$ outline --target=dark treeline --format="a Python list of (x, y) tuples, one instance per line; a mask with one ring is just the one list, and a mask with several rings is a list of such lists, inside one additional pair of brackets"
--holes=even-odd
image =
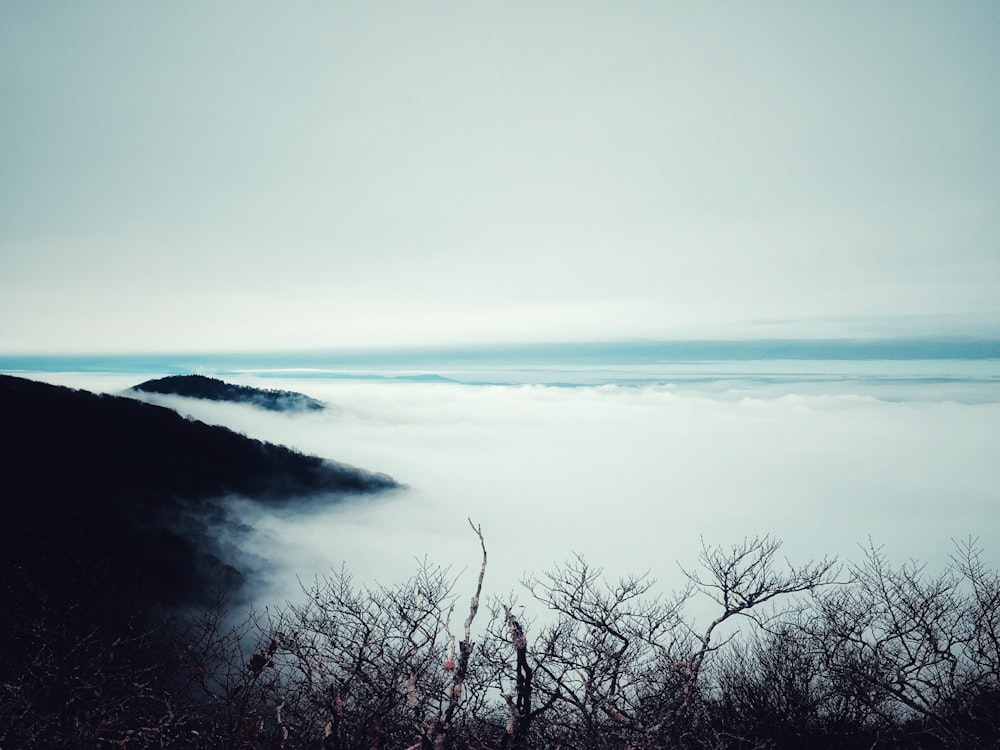
[[(629, 748), (996, 748), (1000, 722), (1000, 575), (983, 564), (975, 543), (958, 544), (948, 568), (932, 575), (916, 564), (893, 565), (874, 545), (855, 563), (816, 561), (797, 566), (782, 560), (779, 543), (765, 536), (722, 547), (703, 546), (701, 558), (685, 569), (689, 585), (670, 596), (657, 596), (648, 576), (609, 580), (579, 557), (527, 581), (523, 601), (490, 595), (485, 543), (478, 580), (459, 589), (450, 571), (424, 563), (410, 580), (394, 586), (365, 587), (344, 571), (314, 580), (295, 603), (237, 619), (218, 609), (180, 617), (135, 613), (100, 569), (75, 568), (51, 591), (26, 578), (5, 582), (4, 648), (0, 654), (0, 747), (413, 749), (454, 748), (564, 748), (622, 750)], [(687, 614), (694, 601), (714, 601), (714, 615), (698, 623)]]
[(132, 390), (139, 392), (177, 395), (207, 400), (226, 401), (248, 404), (272, 411), (310, 411), (321, 410), (326, 407), (323, 403), (304, 394), (296, 392), (276, 389), (263, 389), (233, 384), (217, 379), (199, 375), (175, 375), (146, 381), (133, 387)]
[(241, 585), (253, 564), (223, 540), (238, 538), (242, 527), (229, 513), (225, 498), (237, 496), (270, 508), (289, 507), (310, 497), (333, 503), (346, 496), (378, 492), (400, 486), (389, 477), (253, 439), (224, 428), (185, 418), (172, 410), (133, 399), (54, 386), (22, 378), (0, 375), (0, 491), (3, 495), (7, 540), (0, 548), (0, 562), (12, 569), (45, 570), (48, 577), (58, 578), (70, 567), (104, 565), (122, 588), (145, 600), (204, 605), (222, 576), (227, 589)]

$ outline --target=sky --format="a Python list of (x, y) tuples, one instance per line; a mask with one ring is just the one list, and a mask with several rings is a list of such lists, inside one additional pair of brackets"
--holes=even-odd
[(1000, 5), (994, 2), (519, 2), (259, 2), (83, 3), (38, 1), (0, 4), (0, 351), (53, 353), (278, 349), (657, 338), (1000, 335)]

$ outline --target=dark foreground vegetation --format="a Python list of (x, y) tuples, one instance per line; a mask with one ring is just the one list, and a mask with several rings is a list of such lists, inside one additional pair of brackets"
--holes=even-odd
[(391, 478), (249, 438), (224, 428), (186, 419), (172, 410), (128, 398), (91, 393), (0, 374), (0, 410), (2, 437), (0, 473), (7, 539), (0, 547), (0, 563), (44, 572), (56, 579), (68, 568), (102, 565), (113, 571), (119, 585), (150, 601), (201, 605), (220, 584), (237, 592), (253, 561), (240, 558), (235, 547), (220, 540), (238, 538), (242, 527), (229, 511), (228, 498), (241, 497), (263, 508), (282, 508), (314, 498), (333, 503), (345, 497), (398, 487)]
[(208, 400), (227, 401), (248, 404), (272, 411), (310, 411), (321, 410), (325, 408), (323, 403), (304, 394), (291, 391), (272, 389), (263, 389), (233, 384), (217, 379), (199, 375), (176, 375), (146, 381), (133, 387), (132, 390), (140, 392), (177, 395)]
[[(619, 749), (634, 748), (997, 748), (1000, 711), (1000, 575), (984, 566), (974, 543), (957, 546), (950, 567), (932, 576), (915, 564), (893, 565), (873, 546), (858, 563), (839, 566), (829, 559), (796, 567), (781, 560), (778, 543), (765, 536), (726, 547), (704, 546), (700, 559), (686, 572), (690, 585), (670, 598), (656, 597), (646, 576), (608, 582), (581, 557), (527, 582), (526, 604), (483, 594), (488, 574), (485, 544), (478, 581), (464, 583), (460, 593), (449, 571), (424, 564), (405, 584), (370, 588), (355, 583), (347, 571), (315, 580), (296, 603), (234, 621), (219, 609), (173, 618), (131, 611), (100, 569), (75, 568), (53, 587), (25, 578), (5, 580), (0, 699), (0, 748), (291, 748), (332, 749), (537, 748)], [(714, 599), (714, 618), (697, 624), (687, 613), (690, 601)]]

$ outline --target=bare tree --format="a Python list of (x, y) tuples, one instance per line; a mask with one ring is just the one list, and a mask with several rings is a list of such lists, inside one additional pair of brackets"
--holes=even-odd
[(129, 593), (121, 590), (105, 564), (81, 560), (77, 565), (44, 577), (10, 564), (0, 571), (0, 593), (4, 599), (3, 646), (0, 650), (0, 747), (37, 748), (99, 746), (129, 741), (157, 742), (174, 722), (173, 700), (160, 679), (167, 661), (163, 642), (143, 613), (132, 612)]
[(964, 654), (968, 662), (968, 669), (965, 674), (968, 688), (982, 687), (995, 690), (1000, 684), (1000, 572), (988, 569), (982, 559), (982, 552), (974, 538), (956, 544), (956, 550), (952, 557), (952, 565), (962, 578), (967, 598), (970, 636)]
[(707, 657), (723, 643), (714, 640), (721, 626), (730, 619), (739, 616), (746, 617), (761, 625), (778, 616), (771, 609), (762, 615), (763, 606), (780, 597), (814, 591), (833, 582), (839, 570), (836, 559), (828, 558), (798, 566), (778, 559), (781, 542), (769, 536), (744, 539), (741, 543), (725, 548), (721, 546), (709, 547), (702, 540), (702, 550), (699, 559), (701, 569), (691, 571), (681, 568), (696, 590), (710, 597), (722, 610), (697, 637), (699, 648), (692, 655), (687, 668), (692, 683), (696, 682)]
[(663, 653), (673, 654), (682, 635), (680, 610), (685, 594), (670, 602), (649, 594), (655, 582), (647, 575), (622, 578), (612, 585), (603, 581), (601, 569), (592, 567), (579, 555), (565, 565), (526, 583), (536, 599), (557, 615), (554, 623), (542, 630), (533, 648), (524, 655), (524, 667), (531, 658), (530, 672), (520, 667), (521, 684), (531, 677), (533, 694), (539, 697), (539, 706), (526, 715), (531, 718), (544, 714), (546, 724), (566, 740), (592, 747), (613, 747), (625, 741), (639, 741), (658, 729), (645, 701), (650, 682), (661, 670)]
[[(513, 706), (514, 725), (544, 713), (547, 727), (559, 727), (567, 737), (587, 747), (659, 747), (666, 744), (705, 748), (726, 743), (712, 725), (703, 673), (707, 657), (729, 640), (718, 638), (722, 624), (739, 615), (762, 626), (774, 619), (773, 599), (809, 592), (834, 580), (837, 563), (828, 559), (798, 567), (778, 561), (779, 542), (765, 537), (746, 540), (730, 548), (703, 546), (699, 570), (685, 572), (691, 584), (667, 601), (653, 594), (654, 580), (647, 575), (625, 577), (612, 584), (604, 582), (600, 568), (593, 568), (580, 556), (544, 576), (526, 582), (535, 598), (556, 614), (556, 621), (541, 632), (533, 648), (526, 652), (523, 666), (512, 675), (522, 707)], [(723, 610), (701, 631), (684, 617), (685, 605), (699, 592), (712, 598)], [(527, 696), (539, 697), (541, 707), (523, 711)]]
[[(889, 564), (882, 549), (870, 543), (861, 562), (851, 566), (852, 584), (818, 597), (814, 617), (804, 626), (835, 684), (865, 704), (885, 725), (904, 730), (910, 736), (924, 735), (947, 747), (978, 747), (986, 725), (994, 732), (1000, 728), (1000, 712), (986, 708), (1000, 697), (997, 679), (997, 604), (1000, 600), (1000, 580), (983, 566), (972, 542), (958, 548), (952, 563), (937, 574), (929, 574), (925, 564), (911, 562), (895, 567)], [(989, 695), (985, 707), (978, 698)]]
[(933, 575), (922, 564), (891, 565), (880, 548), (869, 545), (861, 562), (842, 568), (830, 558), (795, 566), (779, 556), (780, 543), (766, 535), (728, 546), (703, 546), (696, 567), (684, 568), (687, 585), (673, 595), (660, 594), (648, 573), (611, 580), (580, 556), (525, 582), (534, 602), (547, 610), (532, 617), (513, 597), (489, 601), (489, 623), (476, 635), (488, 559), (482, 530), (470, 522), (482, 555), (468, 607), (456, 590), (457, 576), (424, 561), (410, 579), (398, 585), (363, 587), (344, 569), (306, 585), (304, 601), (233, 624), (222, 608), (196, 615), (184, 627), (147, 629), (88, 571), (56, 601), (29, 578), (8, 577), (3, 588), (13, 606), (6, 619), (7, 649), (0, 652), (0, 745), (15, 747), (159, 747), (264, 749), (410, 750), (572, 748), (576, 750), (778, 750), (801, 747), (988, 748), (1000, 733), (1000, 578), (973, 540), (957, 545), (949, 565)]
[(270, 621), (252, 611), (235, 623), (229, 610), (219, 606), (193, 615), (177, 627), (176, 641), (178, 673), (173, 691), (178, 707), (176, 736), (189, 746), (206, 748), (283, 747), (288, 737), (288, 729), (283, 720), (280, 696), (284, 689), (283, 681), (274, 661), (279, 644), (269, 635)]
[[(483, 582), (487, 564), (487, 551), (481, 529), (469, 519), (469, 523), (480, 542), (482, 558), (475, 592), (471, 598), (463, 630), (464, 638), (458, 642), (458, 650), (456, 655), (455, 638), (448, 630), (449, 640), (449, 653), (446, 667), (451, 674), (451, 678), (446, 688), (444, 701), (438, 701), (435, 707), (435, 713), (429, 721), (425, 721), (421, 741), (411, 748), (421, 747), (425, 750), (441, 750), (450, 745), (451, 731), (463, 701), (474, 643), (471, 636), (471, 628), (479, 609)], [(445, 626), (447, 632), (448, 622), (446, 617)]]
[(713, 664), (711, 678), (715, 691), (715, 700), (712, 708), (714, 723), (730, 737), (741, 740), (751, 747), (758, 745), (771, 748), (830, 747), (871, 747), (879, 727), (865, 704), (857, 700), (852, 689), (845, 691), (831, 680), (822, 658), (800, 626), (800, 619), (791, 612), (766, 630), (759, 629), (733, 642)]
[(295, 688), (287, 698), (286, 721), (298, 724), (302, 733), (321, 732), (324, 748), (447, 748), (454, 726), (463, 716), (463, 708), (485, 703), (485, 682), (468, 678), (474, 673), (472, 627), (478, 610), (486, 564), (486, 547), (479, 527), (473, 526), (483, 554), (475, 592), (459, 640), (450, 629), (456, 603), (455, 580), (448, 569), (422, 563), (414, 577), (398, 586), (358, 587), (345, 569), (306, 588), (306, 603), (291, 605), (274, 630), (278, 647), (277, 662)]

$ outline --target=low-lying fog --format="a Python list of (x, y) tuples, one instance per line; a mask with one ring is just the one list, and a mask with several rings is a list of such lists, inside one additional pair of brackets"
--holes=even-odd
[[(249, 546), (265, 559), (270, 589), (259, 601), (281, 602), (297, 595), (297, 581), (345, 564), (361, 582), (395, 583), (410, 576), (419, 557), (466, 572), (462, 586), (471, 589), (480, 554), (466, 517), (482, 525), (490, 556), (486, 593), (516, 592), (525, 573), (539, 573), (579, 551), (611, 576), (650, 570), (667, 591), (681, 586), (677, 564), (694, 565), (701, 542), (725, 544), (768, 532), (785, 541), (785, 554), (796, 563), (827, 554), (854, 557), (870, 536), (897, 563), (912, 557), (935, 564), (945, 560), (955, 539), (979, 536), (993, 565), (1000, 561), (995, 550), (1000, 480), (1000, 400), (990, 386), (978, 385), (978, 396), (961, 402), (942, 398), (890, 401), (851, 394), (850, 384), (781, 395), (773, 388), (714, 392), (674, 387), (559, 387), (242, 376), (226, 380), (259, 387), (297, 390), (328, 402), (326, 412), (279, 414), (238, 405), (168, 397), (148, 397), (205, 421), (224, 424), (249, 435), (394, 476), (409, 489), (282, 517), (242, 511), (257, 532)], [(50, 381), (114, 392), (138, 379), (83, 377)]]

